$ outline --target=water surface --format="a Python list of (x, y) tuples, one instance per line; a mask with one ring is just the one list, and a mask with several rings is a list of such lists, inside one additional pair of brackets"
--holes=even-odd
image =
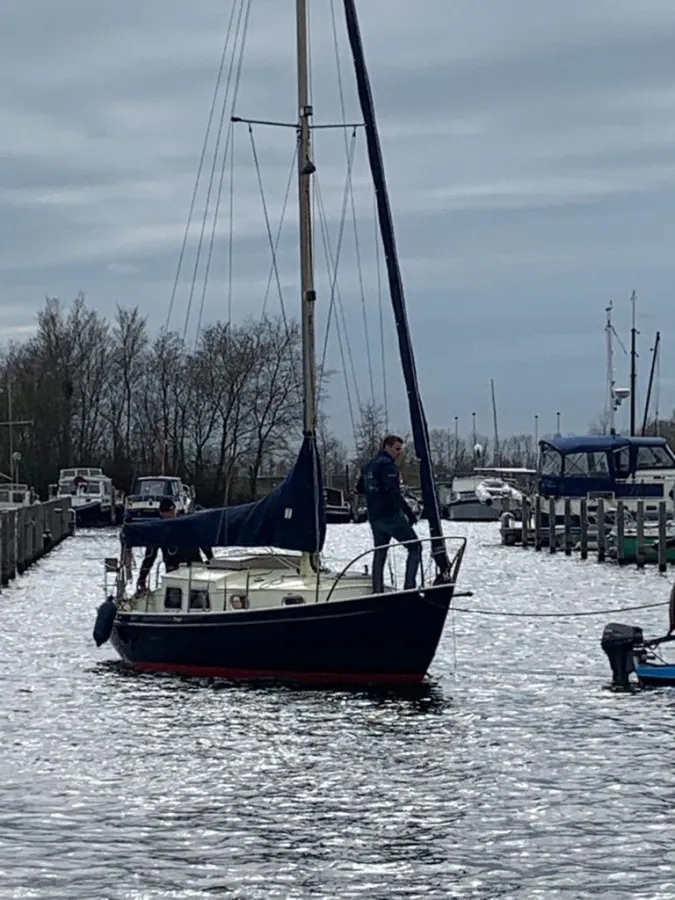
[[(674, 693), (667, 690), (620, 697), (605, 690), (609, 671), (599, 645), (602, 628), (611, 619), (665, 631), (666, 610), (575, 618), (505, 618), (458, 611), (449, 619), (427, 691), (399, 694), (233, 686), (219, 682), (124, 674), (109, 644), (97, 651), (91, 638), (94, 610), (102, 598), (102, 557), (118, 552), (115, 533), (89, 531), (67, 542), (0, 594), (0, 897), (62, 900), (154, 900), (226, 897), (230, 900), (450, 898), (675, 898)], [(461, 585), (476, 592), (456, 605), (485, 611), (578, 612), (667, 599), (670, 582), (656, 574), (499, 546), (496, 524), (454, 525), (451, 530), (470, 536)], [(327, 552), (335, 562), (368, 546), (368, 526), (333, 526)]]

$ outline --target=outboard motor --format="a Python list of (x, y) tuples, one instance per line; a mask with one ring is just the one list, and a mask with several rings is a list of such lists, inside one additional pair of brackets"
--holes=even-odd
[(97, 647), (99, 647), (109, 640), (111, 635), (114, 621), (117, 613), (117, 607), (112, 597), (108, 597), (98, 608), (93, 633), (93, 637)]
[(609, 660), (612, 671), (612, 688), (626, 690), (632, 688), (628, 676), (635, 671), (634, 662), (634, 648), (643, 644), (643, 632), (639, 627), (610, 623), (605, 628), (602, 636), (601, 645)]

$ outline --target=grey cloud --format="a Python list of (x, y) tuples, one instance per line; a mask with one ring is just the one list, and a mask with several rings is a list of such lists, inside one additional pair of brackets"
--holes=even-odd
[[(655, 329), (672, 321), (670, 236), (675, 176), (674, 6), (665, 0), (570, 0), (562, 5), (535, 0), (419, 0), (367, 0), (360, 12), (379, 117), (420, 373), (432, 423), (469, 422), (473, 409), (488, 428), (490, 376), (497, 380), (503, 430), (526, 430), (535, 412), (552, 420), (560, 408), (568, 428), (583, 428), (603, 405), (603, 309), (609, 298), (617, 300), (617, 327), (627, 328), (627, 299), (634, 286), (640, 294), (643, 360)], [(0, 101), (0, 325), (5, 336), (27, 333), (46, 291), (66, 299), (81, 289), (107, 314), (117, 302), (139, 305), (154, 324), (164, 323), (230, 6), (219, 0), (140, 0), (134, 4), (94, 4), (80, 0), (7, 0), (0, 42), (0, 77), (8, 87)], [(240, 115), (288, 120), (295, 117), (292, 4), (254, 0), (237, 110)], [(271, 260), (245, 126), (236, 136), (234, 314), (240, 318), (259, 309)], [(311, 4), (314, 103), (318, 122), (338, 121), (340, 114), (328, 0)], [(372, 353), (379, 358), (375, 270), (372, 251), (372, 194), (361, 138), (354, 175)], [(293, 131), (255, 129), (273, 231), (278, 221), (293, 151)], [(339, 132), (316, 132), (316, 161), (334, 246), (345, 178), (344, 142)], [(362, 392), (367, 392), (367, 368), (353, 240), (348, 227), (340, 267), (340, 284)], [(296, 199), (292, 189), (279, 259), (287, 306), (292, 313), (297, 301)], [(227, 292), (227, 204), (225, 200), (205, 316), (225, 316)], [(317, 225), (317, 258), (320, 325), (326, 320), (329, 287)], [(345, 40), (341, 44), (348, 118), (359, 118)], [(387, 316), (391, 400), (400, 388), (393, 327)], [(175, 327), (182, 328), (191, 269), (187, 268), (177, 303)], [(664, 353), (662, 406), (672, 405), (673, 374)], [(330, 406), (343, 419), (346, 406), (336, 381)], [(340, 365), (335, 337), (331, 338), (329, 366)], [(335, 1), (339, 27), (343, 32), (341, 2)], [(269, 306), (279, 309), (273, 289)]]

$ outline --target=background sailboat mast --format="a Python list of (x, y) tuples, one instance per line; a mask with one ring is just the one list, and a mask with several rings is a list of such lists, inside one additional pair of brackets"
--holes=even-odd
[(636, 406), (637, 402), (636, 391), (637, 381), (636, 362), (637, 358), (636, 341), (637, 332), (636, 325), (636, 302), (637, 296), (634, 289), (631, 296), (631, 338), (630, 361), (630, 436), (634, 436), (637, 434), (636, 427)]
[(499, 442), (497, 409), (495, 392), (494, 379), (491, 379), (491, 396), (493, 416), (494, 441), (493, 460), (493, 466), (501, 466), (501, 459)]
[(312, 241), (311, 198), (311, 176), (315, 170), (311, 157), (311, 126), (312, 108), (309, 103), (307, 0), (296, 0), (297, 32), (297, 83), (299, 122), (298, 183), (300, 262), (302, 311), (303, 383), (304, 415), (304, 435), (314, 435), (316, 426), (316, 385), (314, 310), (315, 298)]

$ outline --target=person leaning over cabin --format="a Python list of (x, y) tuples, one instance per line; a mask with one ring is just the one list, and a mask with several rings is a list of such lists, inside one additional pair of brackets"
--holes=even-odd
[[(212, 549), (208, 547), (196, 548), (185, 548), (171, 547), (162, 549), (163, 558), (167, 572), (174, 571), (182, 564), (202, 563), (200, 549), (208, 561), (213, 558)], [(152, 545), (147, 547), (141, 566), (136, 587), (137, 593), (145, 592), (148, 575), (157, 557), (158, 547)], [(161, 519), (170, 519), (176, 517), (176, 510), (175, 503), (169, 497), (163, 497), (159, 505), (159, 514)]]
[[(125, 573), (125, 582), (129, 582), (132, 577), (133, 561), (134, 563), (133, 553), (132, 549), (126, 546), (123, 536), (123, 527), (120, 533), (121, 552), (120, 557), (122, 567)], [(122, 525), (124, 526), (132, 521), (132, 515), (127, 511), (123, 515)]]
[[(382, 593), (384, 588), (384, 568), (391, 538), (401, 542), (416, 540), (417, 536), (413, 526), (416, 521), (415, 515), (402, 494), (399, 471), (395, 461), (400, 458), (403, 448), (403, 440), (395, 435), (388, 435), (383, 439), (382, 447), (375, 457), (363, 467), (356, 489), (359, 494), (365, 495), (368, 516), (373, 534), (373, 539), (376, 549), (373, 556), (372, 575), (373, 593)], [(406, 544), (408, 555), (405, 575), (404, 590), (414, 589), (418, 570), (421, 562), (421, 545), (417, 543)]]

